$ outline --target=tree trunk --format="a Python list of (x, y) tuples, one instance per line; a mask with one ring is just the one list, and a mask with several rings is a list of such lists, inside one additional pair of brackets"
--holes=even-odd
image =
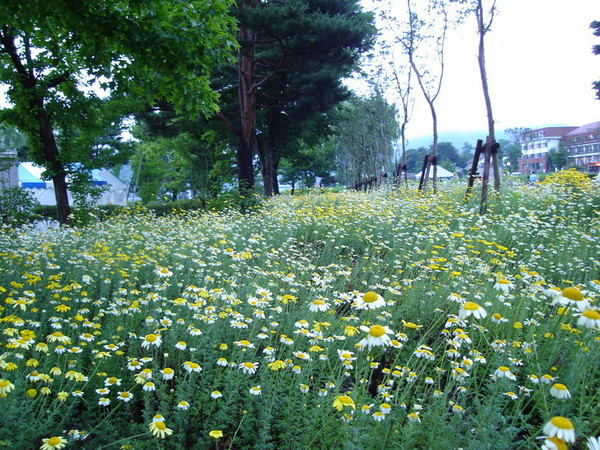
[(52, 128), (44, 110), (43, 99), (36, 99), (37, 118), (39, 126), (39, 135), (43, 148), (44, 156), (47, 164), (45, 168), (49, 169), (54, 187), (57, 210), (57, 215), (60, 225), (70, 225), (71, 221), (71, 209), (69, 204), (66, 177), (66, 172), (63, 164), (59, 158), (59, 152)]
[[(491, 14), (491, 18), (489, 24), (484, 24), (483, 19), (483, 9), (482, 0), (478, 0), (476, 7), (476, 15), (478, 23), (479, 42), (478, 53), (478, 61), (488, 120), (488, 142), (492, 143), (496, 143), (495, 134), (495, 124), (493, 116), (485, 63), (485, 55), (484, 38), (491, 25), (493, 19), (495, 7), (495, 0), (490, 10)], [(499, 191), (500, 187), (500, 172), (498, 159), (496, 153), (492, 159), (494, 178), (494, 187), (495, 191)]]
[(236, 151), (236, 159), (238, 167), (238, 176), (240, 195), (247, 196), (253, 188), (254, 184), (253, 156), (254, 152), (252, 142), (246, 142), (241, 135), (238, 137)]
[(261, 169), (263, 178), (264, 192), (265, 197), (269, 197), (273, 196), (274, 192), (273, 180), (274, 176), (274, 170), (273, 157), (271, 143), (268, 141), (266, 146), (261, 153)]
[[(32, 115), (27, 118), (38, 123), (36, 133), (42, 147), (43, 160), (42, 165), (50, 172), (54, 187), (57, 209), (58, 220), (61, 225), (69, 225), (71, 212), (68, 199), (66, 176), (65, 168), (59, 157), (59, 151), (51, 124), (44, 107), (44, 100), (33, 71), (27, 68), (21, 60), (15, 42), (16, 38), (12, 33), (8, 26), (4, 25), (0, 34), (0, 41), (4, 49), (2, 53), (7, 53), (16, 71), (19, 75), (19, 83), (29, 99), (27, 105)], [(67, 79), (70, 75), (66, 72), (55, 79), (46, 88), (55, 87)], [(28, 53), (31, 46), (26, 45)], [(31, 58), (31, 54), (27, 53), (28, 58)]]
[(432, 189), (434, 194), (438, 193), (437, 192), (437, 173), (438, 157), (437, 159), (438, 151), (438, 138), (437, 119), (437, 115), (434, 106), (433, 101), (429, 101), (432, 116), (433, 130), (433, 139), (432, 158), (431, 162), (433, 167), (432, 178)]
[(275, 151), (273, 151), (273, 172), (272, 176), (273, 190), (273, 194), (275, 195), (279, 195), (280, 193), (278, 178), (278, 171), (279, 163), (281, 159), (281, 155), (280, 152), (275, 153)]
[[(406, 185), (408, 183), (408, 179), (407, 172), (408, 174), (407, 165), (406, 145), (405, 132), (406, 124), (406, 120), (405, 120), (402, 125), (401, 131), (402, 153), (402, 171), (404, 175), (404, 180)], [(405, 110), (406, 112), (406, 107)]]
[(241, 125), (241, 129), (238, 138), (236, 153), (240, 194), (245, 197), (254, 186), (253, 157), (255, 153), (256, 99), (256, 93), (254, 85), (255, 45), (256, 32), (245, 27), (240, 27), (239, 33), (242, 46), (239, 57), (238, 66), (238, 94), (240, 107)]

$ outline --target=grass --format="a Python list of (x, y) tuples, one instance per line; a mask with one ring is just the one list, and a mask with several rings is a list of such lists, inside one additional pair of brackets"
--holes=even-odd
[(476, 199), (463, 202), (464, 186), (451, 182), (437, 196), (387, 188), (375, 193), (331, 193), (276, 197), (249, 214), (184, 212), (162, 217), (132, 211), (83, 228), (35, 232), (25, 227), (0, 233), (0, 444), (13, 448), (103, 448), (490, 448), (539, 448), (545, 424), (554, 417), (565, 417), (574, 428), (578, 448), (599, 434), (600, 321), (595, 321), (600, 293), (598, 188), (565, 172), (535, 188), (517, 184), (505, 189), (481, 217)]

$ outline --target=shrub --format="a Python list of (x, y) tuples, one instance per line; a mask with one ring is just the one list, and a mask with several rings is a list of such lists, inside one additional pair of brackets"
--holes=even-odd
[(0, 211), (2, 215), (2, 221), (11, 225), (18, 225), (31, 220), (37, 217), (36, 212), (36, 208), (40, 203), (35, 199), (31, 193), (25, 191), (18, 187), (13, 187), (1, 190), (0, 193)]

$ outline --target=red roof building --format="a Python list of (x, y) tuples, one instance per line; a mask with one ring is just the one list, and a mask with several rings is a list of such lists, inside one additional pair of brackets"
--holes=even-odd
[(600, 172), (600, 122), (594, 122), (578, 128), (566, 134), (562, 140), (562, 145), (566, 148), (568, 155), (568, 159), (569, 165), (577, 166), (590, 172)]
[(548, 152), (553, 149), (557, 149), (561, 143), (562, 137), (577, 129), (577, 127), (548, 127), (529, 131), (521, 134), (517, 142), (521, 146), (522, 156), (519, 160), (519, 172), (526, 174), (531, 173), (531, 171), (544, 172), (549, 169), (547, 157)]

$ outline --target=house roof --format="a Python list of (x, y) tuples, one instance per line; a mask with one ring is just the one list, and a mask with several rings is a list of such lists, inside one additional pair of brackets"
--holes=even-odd
[(578, 128), (576, 127), (571, 126), (569, 127), (549, 127), (544, 129), (545, 131), (545, 136), (548, 137), (561, 137)]
[(598, 131), (600, 128), (600, 122), (594, 122), (587, 124), (577, 128), (570, 132), (565, 135), (566, 137), (577, 136), (575, 135), (585, 134), (589, 133), (593, 131)]
[(562, 127), (548, 127), (532, 130), (527, 131), (522, 134), (525, 136), (543, 131), (543, 138), (554, 137), (562, 137), (568, 133), (578, 128), (574, 126), (566, 126)]

